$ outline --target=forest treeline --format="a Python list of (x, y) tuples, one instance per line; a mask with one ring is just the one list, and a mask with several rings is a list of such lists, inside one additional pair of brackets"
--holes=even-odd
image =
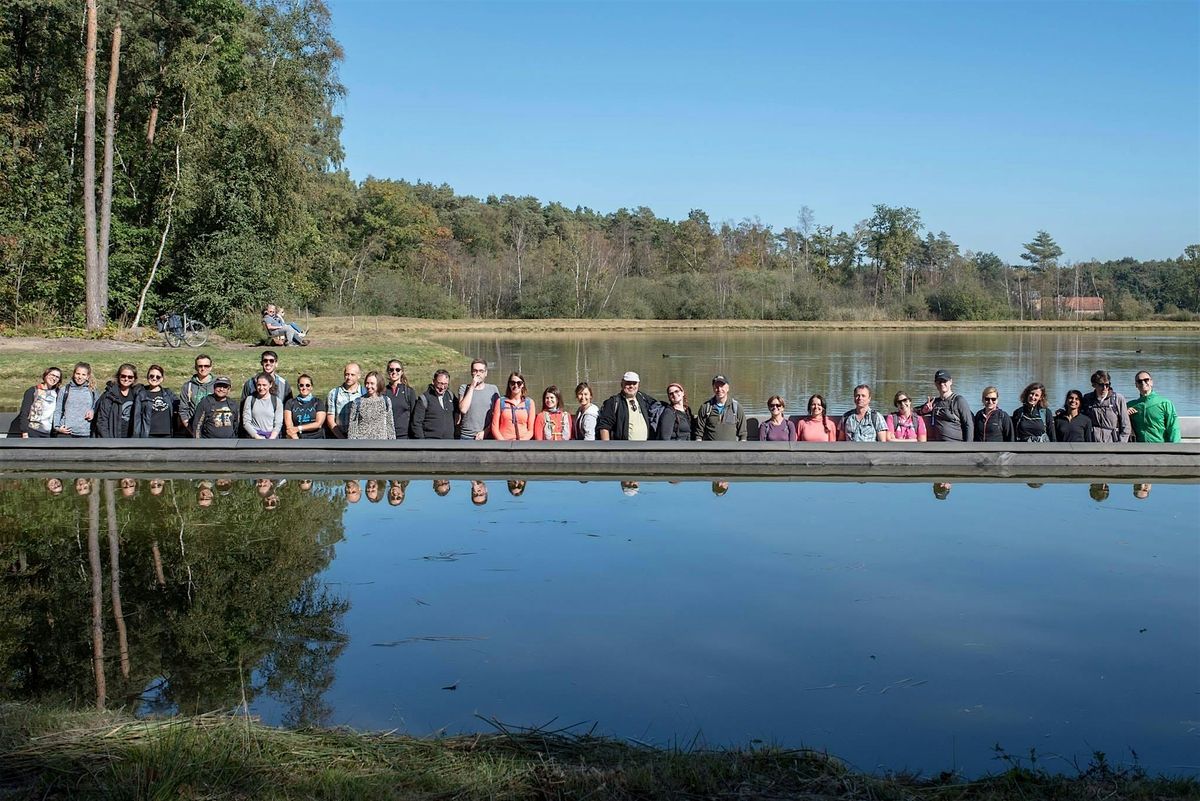
[[(89, 276), (99, 276), (96, 315), (126, 324), (145, 320), (150, 311), (181, 307), (218, 324), (271, 300), (318, 311), (416, 316), (976, 320), (1073, 316), (1055, 297), (1101, 296), (1108, 319), (1189, 318), (1200, 313), (1200, 245), (1182, 243), (1178, 259), (1070, 262), (1047, 231), (1031, 232), (1018, 264), (969, 249), (926, 224), (917, 209), (876, 204), (852, 230), (837, 230), (806, 205), (782, 230), (753, 219), (714, 221), (701, 209), (674, 221), (643, 207), (605, 213), (525, 196), (466, 197), (445, 185), (370, 178), (356, 183), (341, 169), (339, 47), (332, 35), (329, 11), (319, 0), (162, 0), (146, 3), (81, 0), (0, 0), (0, 326), (78, 325), (88, 320)], [(95, 88), (88, 92), (88, 53), (95, 47)], [(93, 6), (97, 34), (89, 34)]]

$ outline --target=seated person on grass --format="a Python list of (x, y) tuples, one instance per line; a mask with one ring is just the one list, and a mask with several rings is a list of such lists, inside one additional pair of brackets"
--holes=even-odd
[(269, 304), (264, 308), (262, 322), (268, 338), (273, 341), (280, 340), (282, 345), (299, 345), (304, 346), (308, 345), (306, 334), (295, 323), (286, 323), (283, 318), (281, 309), (274, 304)]

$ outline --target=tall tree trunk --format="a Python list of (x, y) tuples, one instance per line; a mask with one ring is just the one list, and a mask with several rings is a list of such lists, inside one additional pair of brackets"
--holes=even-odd
[(88, 496), (88, 548), (91, 585), (93, 666), (96, 689), (96, 709), (104, 710), (106, 703), (106, 682), (105, 678), (102, 619), (103, 597), (103, 582), (99, 542), (99, 489), (96, 479), (90, 480), (91, 490)]
[(106, 516), (110, 566), (110, 592), (112, 608), (117, 634), (121, 674), (125, 679), (131, 675), (126, 625), (124, 620), (120, 592), (120, 551), (113, 479), (104, 480), (105, 492)]
[(112, 36), (109, 74), (106, 95), (105, 120), (105, 135), (103, 151), (102, 192), (100, 215), (99, 241), (97, 250), (98, 274), (98, 284), (101, 310), (107, 317), (109, 288), (109, 277), (108, 273), (113, 175), (113, 160), (115, 129), (115, 104), (119, 74), (119, 65), (122, 30), (119, 3), (115, 10), (115, 18)]
[(167, 210), (166, 219), (156, 256), (146, 282), (140, 294), (138, 303), (131, 329), (135, 330), (139, 328), (145, 305), (146, 296), (154, 280), (157, 270), (161, 263), (166, 242), (170, 232), (173, 218), (173, 202), (181, 181), (181, 145), (187, 126), (188, 115), (187, 96), (185, 91), (181, 100), (181, 123), (175, 146), (175, 179), (167, 199)]
[(95, 95), (97, 26), (97, 0), (86, 0), (87, 24), (85, 55), (83, 186), (85, 260), (85, 309), (86, 325), (89, 330), (99, 330), (104, 324), (100, 293), (97, 238), (95, 154), (95, 126), (96, 118)]

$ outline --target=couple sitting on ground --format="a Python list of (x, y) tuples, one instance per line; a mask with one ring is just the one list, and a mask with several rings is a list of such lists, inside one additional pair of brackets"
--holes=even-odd
[(263, 311), (262, 323), (268, 339), (273, 343), (280, 346), (295, 345), (306, 346), (310, 343), (307, 338), (307, 333), (294, 323), (287, 323), (283, 318), (282, 309), (274, 304), (268, 304)]

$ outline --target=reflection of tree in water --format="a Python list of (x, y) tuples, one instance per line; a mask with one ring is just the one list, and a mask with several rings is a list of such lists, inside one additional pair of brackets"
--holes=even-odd
[[(350, 603), (328, 592), (314, 576), (331, 562), (334, 545), (342, 539), (343, 497), (330, 490), (282, 486), (279, 509), (265, 510), (251, 482), (236, 482), (208, 508), (198, 507), (196, 485), (174, 480), (160, 496), (145, 492), (115, 501), (117, 537), (100, 562), (103, 581), (111, 594), (114, 556), (119, 550), (119, 600), (127, 636), (119, 637), (112, 606), (105, 604), (100, 616), (109, 704), (137, 706), (140, 700), (148, 710), (193, 712), (232, 707), (266, 690), (288, 706), (288, 723), (321, 723), (327, 712), (321, 697), (332, 681), (334, 664), (346, 641), (339, 624)], [(97, 690), (93, 669), (92, 568), (89, 557), (89, 523), (107, 531), (110, 517), (99, 498), (48, 494), (42, 481), (8, 482), (0, 490), (0, 695), (76, 705), (94, 703)], [(127, 639), (129, 676), (122, 676), (119, 643)]]

